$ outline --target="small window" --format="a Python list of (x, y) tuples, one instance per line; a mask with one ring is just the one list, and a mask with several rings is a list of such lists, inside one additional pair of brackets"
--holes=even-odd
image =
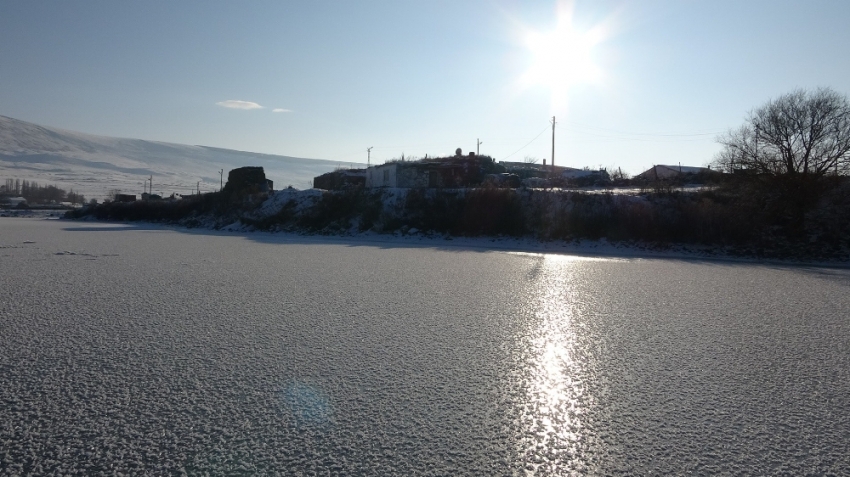
[(389, 170), (384, 170), (383, 173), (383, 180), (385, 185), (388, 185), (389, 183)]

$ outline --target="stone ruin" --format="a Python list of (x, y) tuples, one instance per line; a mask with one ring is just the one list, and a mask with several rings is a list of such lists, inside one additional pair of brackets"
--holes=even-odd
[(272, 181), (266, 179), (263, 167), (255, 166), (247, 166), (231, 170), (228, 174), (228, 179), (223, 189), (224, 193), (250, 194), (262, 192), (268, 192), (272, 190)]

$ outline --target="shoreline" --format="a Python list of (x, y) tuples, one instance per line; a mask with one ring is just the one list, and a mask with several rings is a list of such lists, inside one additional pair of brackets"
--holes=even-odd
[(594, 240), (583, 239), (570, 241), (556, 240), (546, 241), (525, 237), (470, 237), (420, 233), (404, 234), (398, 232), (383, 234), (374, 232), (327, 234), (280, 230), (275, 231), (257, 230), (250, 225), (230, 226), (217, 229), (212, 227), (188, 227), (180, 224), (139, 221), (127, 222), (104, 221), (93, 219), (69, 219), (61, 217), (6, 217), (22, 219), (58, 220), (70, 224), (95, 224), (177, 231), (181, 233), (228, 236), (241, 235), (246, 238), (281, 244), (300, 242), (346, 244), (351, 246), (404, 247), (422, 247), (464, 251), (546, 254), (567, 255), (587, 258), (630, 259), (643, 260), (659, 259), (697, 261), (736, 264), (749, 264), (790, 267), (809, 267), (839, 269), (850, 269), (850, 260), (828, 260), (824, 261), (768, 258), (730, 254), (716, 247), (673, 244), (662, 247), (655, 247), (651, 244), (610, 242), (606, 239)]
[[(490, 188), (455, 190), (384, 189), (370, 192), (358, 188), (345, 191), (284, 189), (268, 195), (209, 194), (175, 202), (149, 201), (104, 204), (67, 213), (67, 218), (159, 223), (206, 230), (287, 232), (300, 236), (333, 236), (376, 240), (382, 243), (402, 237), (413, 242), (428, 240), (431, 246), (463, 241), (469, 247), (587, 255), (687, 258), (786, 264), (846, 264), (850, 259), (850, 231), (842, 202), (827, 201), (818, 208), (788, 210), (787, 199), (762, 197), (770, 207), (738, 193), (650, 194), (641, 197)], [(850, 200), (850, 188), (846, 197), (837, 191), (833, 199)]]

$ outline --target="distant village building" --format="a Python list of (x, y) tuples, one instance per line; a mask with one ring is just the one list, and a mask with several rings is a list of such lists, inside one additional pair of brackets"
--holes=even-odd
[(607, 170), (603, 169), (596, 170), (584, 169), (565, 168), (560, 177), (569, 182), (580, 186), (584, 186), (606, 184), (611, 180)]
[(313, 181), (313, 187), (317, 189), (334, 190), (339, 190), (348, 188), (365, 186), (367, 173), (366, 169), (340, 169), (315, 177)]
[(500, 161), (499, 164), (506, 168), (507, 172), (518, 174), (521, 178), (536, 177), (548, 177), (554, 174), (559, 175), (567, 169), (559, 166), (553, 166), (544, 164), (521, 162)]
[(116, 194), (114, 198), (115, 203), (116, 202), (122, 202), (126, 203), (130, 202), (134, 202), (138, 199), (137, 198), (135, 194)]
[(649, 181), (674, 179), (675, 178), (684, 178), (688, 176), (694, 176), (715, 173), (717, 172), (705, 167), (700, 167), (676, 165), (657, 165), (635, 176), (633, 179)]
[[(540, 186), (542, 179), (557, 179), (578, 185), (590, 185), (610, 182), (610, 177), (605, 169), (594, 170), (586, 169), (579, 169), (567, 167), (533, 163), (501, 161), (499, 164), (505, 167), (508, 172), (515, 174), (525, 181), (526, 184), (535, 187)], [(528, 180), (530, 179), (540, 179), (538, 180)]]
[(392, 188), (454, 188), (474, 186), (481, 184), (486, 174), (493, 172), (495, 164), (490, 156), (479, 156), (472, 153), (467, 156), (463, 156), (458, 153), (454, 157), (434, 158), (413, 161), (395, 161), (368, 168), (366, 172), (365, 184), (367, 188), (387, 187)]
[(371, 167), (367, 169), (366, 173), (365, 184), (366, 188), (385, 187), (393, 188), (398, 187), (398, 163), (384, 163), (386, 164)]
[(23, 207), (27, 205), (27, 200), (23, 197), (7, 195), (0, 195), (0, 207), (5, 208), (19, 207), (17, 206)]

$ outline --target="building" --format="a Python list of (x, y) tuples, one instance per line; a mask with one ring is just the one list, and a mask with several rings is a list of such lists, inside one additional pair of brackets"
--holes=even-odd
[(134, 202), (138, 199), (137, 198), (135, 194), (116, 194), (114, 198), (115, 203), (116, 202)]
[(533, 163), (502, 161), (499, 164), (505, 167), (507, 171), (518, 176), (529, 184), (539, 184), (539, 181), (528, 181), (528, 179), (549, 179), (554, 181), (555, 183), (562, 182), (570, 183), (583, 186), (609, 182), (611, 178), (605, 169), (595, 170), (570, 168), (572, 167), (555, 166)]
[(586, 169), (565, 168), (564, 172), (561, 172), (560, 177), (570, 183), (573, 183), (577, 185), (584, 186), (604, 184), (610, 182), (610, 177), (605, 169), (594, 170)]
[(387, 187), (392, 188), (455, 188), (475, 186), (481, 184), (487, 173), (500, 172), (491, 157), (472, 154), (468, 156), (457, 155), (449, 157), (425, 159), (414, 161), (395, 161), (368, 168), (366, 172), (365, 184), (367, 188)]
[(535, 163), (517, 162), (502, 161), (498, 163), (505, 168), (507, 172), (516, 174), (523, 179), (533, 177), (544, 178), (562, 174), (567, 168), (559, 166), (555, 166)]
[(639, 180), (651, 181), (677, 179), (709, 174), (717, 172), (705, 167), (700, 167), (676, 165), (656, 165), (651, 168), (635, 176), (634, 179)]
[(348, 188), (365, 186), (367, 173), (367, 169), (340, 169), (315, 177), (313, 181), (313, 187), (318, 189), (333, 190), (339, 190)]
[(5, 196), (0, 196), (0, 207), (5, 208), (19, 207), (23, 207), (27, 206), (27, 202), (25, 198), (16, 196), (7, 196), (3, 195)]

